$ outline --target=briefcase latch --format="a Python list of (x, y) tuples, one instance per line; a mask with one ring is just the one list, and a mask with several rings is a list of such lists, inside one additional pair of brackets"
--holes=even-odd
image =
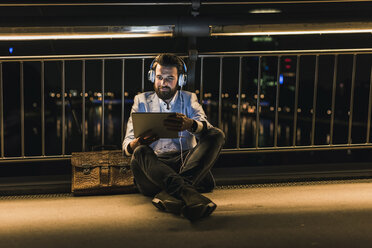
[(82, 165), (83, 169), (83, 174), (86, 175), (90, 174), (91, 170), (91, 168), (89, 164), (84, 164)]
[(128, 169), (125, 167), (124, 166), (120, 167), (120, 171), (119, 169), (120, 173), (125, 174), (127, 173)]

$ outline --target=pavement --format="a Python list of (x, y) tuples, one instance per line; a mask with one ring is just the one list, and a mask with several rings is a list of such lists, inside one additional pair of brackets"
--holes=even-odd
[(208, 218), (195, 222), (191, 222), (181, 216), (177, 216), (157, 210), (151, 203), (151, 199), (138, 194), (75, 197), (69, 194), (53, 194), (6, 196), (0, 196), (0, 247), (8, 248), (15, 247), (82, 247), (99, 248), (120, 247), (194, 247), (329, 247), (372, 247), (372, 179), (361, 179), (357, 180), (336, 180), (332, 181), (220, 186), (212, 193), (205, 194), (218, 205), (216, 211)]

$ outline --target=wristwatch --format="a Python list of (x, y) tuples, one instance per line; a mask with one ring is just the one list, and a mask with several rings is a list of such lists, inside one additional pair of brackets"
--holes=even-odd
[(198, 125), (196, 121), (194, 119), (193, 122), (191, 129), (191, 132), (196, 132), (196, 131), (198, 127)]

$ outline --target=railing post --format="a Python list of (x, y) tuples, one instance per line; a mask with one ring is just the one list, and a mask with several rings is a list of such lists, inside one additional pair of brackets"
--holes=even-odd
[(145, 82), (144, 84), (145, 78), (145, 66), (144, 68), (145, 63), (145, 59), (143, 57), (142, 62), (142, 79), (141, 88), (141, 92), (144, 92)]
[(61, 74), (62, 80), (62, 91), (61, 95), (62, 99), (62, 121), (61, 125), (62, 135), (62, 156), (66, 155), (65, 154), (65, 117), (65, 62), (66, 61), (62, 60), (62, 70)]
[(297, 131), (297, 127), (298, 109), (298, 102), (299, 86), (299, 82), (300, 64), (300, 55), (297, 56), (296, 67), (296, 77), (295, 96), (294, 112), (293, 129), (293, 143), (292, 141), (293, 146), (296, 146)]
[(351, 88), (350, 97), (350, 103), (349, 120), (348, 137), (348, 145), (350, 145), (352, 141), (351, 132), (352, 134), (352, 125), (353, 115), (354, 97), (355, 82), (356, 66), (356, 54), (354, 54), (353, 57), (353, 61), (352, 78)]
[(276, 92), (275, 111), (275, 115), (274, 134), (274, 147), (277, 147), (278, 133), (278, 112), (280, 96), (280, 77), (281, 69), (280, 71), (281, 63), (281, 57), (279, 54), (277, 61), (277, 69)]
[(101, 71), (102, 79), (101, 77), (102, 89), (102, 101), (101, 105), (102, 109), (101, 124), (101, 145), (103, 146), (105, 143), (105, 127), (104, 129), (105, 121), (105, 102), (104, 104), (105, 98), (105, 60), (102, 60), (102, 66)]
[(223, 76), (223, 57), (220, 57), (220, 72), (219, 85), (219, 89), (218, 106), (218, 125), (221, 130), (222, 128), (222, 94)]
[(338, 62), (338, 56), (336, 53), (334, 60), (334, 67), (333, 76), (332, 95), (331, 112), (330, 131), (330, 140), (329, 144), (332, 145), (333, 145), (333, 139), (334, 127), (335, 111), (335, 107), (336, 89), (337, 78)]
[(42, 145), (42, 156), (45, 156), (45, 65), (43, 59), (41, 62), (41, 121)]
[(261, 66), (262, 56), (259, 56), (258, 72), (257, 85), (257, 98), (256, 117), (256, 132), (255, 143), (255, 147), (257, 148), (259, 147), (259, 143), (260, 125), (260, 98), (261, 92), (260, 88), (261, 78)]
[(316, 112), (317, 102), (317, 97), (318, 79), (319, 60), (319, 56), (317, 53), (316, 57), (315, 66), (315, 77), (314, 82), (313, 101), (313, 106), (312, 110), (313, 110), (312, 117), (312, 121), (311, 138), (311, 146), (313, 146), (314, 145), (315, 133)]
[(242, 79), (242, 57), (239, 57), (239, 79), (238, 94), (238, 98), (237, 115), (237, 123), (236, 132), (237, 138), (236, 138), (237, 146), (238, 150), (240, 147), (240, 139), (241, 131), (240, 133), (241, 125), (240, 127), (241, 115), (241, 97)]
[(121, 98), (122, 98), (121, 103), (121, 142), (123, 142), (124, 138), (124, 125), (125, 117), (124, 119), (125, 109), (125, 83), (124, 79), (125, 73), (125, 59), (122, 59), (122, 65), (121, 72), (122, 70), (121, 79), (121, 89), (122, 87), (121, 93), (122, 91)]
[(370, 75), (370, 82), (369, 99), (368, 111), (367, 126), (366, 139), (366, 143), (369, 143), (370, 141), (370, 132), (371, 120), (372, 102), (372, 66), (371, 64)]
[(85, 121), (86, 123), (85, 116), (85, 111), (86, 111), (85, 107), (86, 101), (85, 103), (86, 85), (86, 61), (84, 60), (82, 60), (82, 124), (81, 122), (82, 128), (82, 151), (86, 151), (86, 138), (85, 136), (86, 132)]
[(202, 84), (204, 84), (203, 80), (204, 66), (204, 58), (202, 57), (200, 61), (201, 66), (200, 79), (200, 95), (199, 99), (201, 104), (203, 104), (203, 99), (204, 89), (203, 91), (204, 85)]
[(0, 62), (0, 143), (1, 147), (0, 154), (1, 158), (4, 158), (4, 113), (3, 102), (4, 104), (3, 97), (3, 72), (2, 67), (3, 69), (3, 64), (4, 63)]
[(24, 157), (25, 155), (25, 121), (24, 116), (25, 118), (24, 103), (24, 65), (22, 60), (20, 63), (20, 102), (21, 126), (21, 157)]

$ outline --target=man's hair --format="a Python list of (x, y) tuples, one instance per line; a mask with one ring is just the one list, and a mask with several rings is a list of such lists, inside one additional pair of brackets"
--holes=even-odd
[(155, 70), (157, 64), (160, 64), (161, 66), (172, 67), (176, 67), (179, 76), (181, 73), (185, 73), (184, 65), (182, 59), (177, 56), (173, 54), (159, 54), (155, 59), (153, 64), (153, 68), (150, 68)]

